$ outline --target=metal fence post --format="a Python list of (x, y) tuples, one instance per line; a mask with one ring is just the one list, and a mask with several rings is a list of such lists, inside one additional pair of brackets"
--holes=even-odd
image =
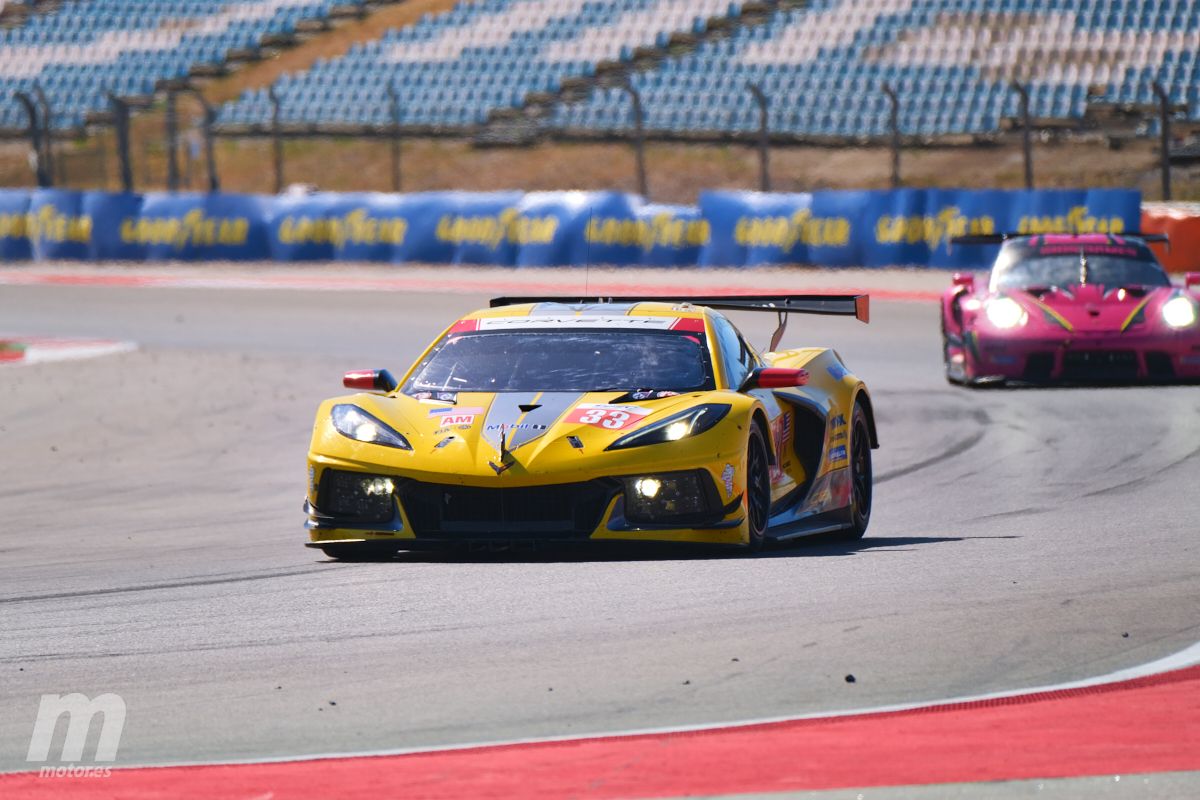
[(44, 160), (46, 173), (52, 187), (56, 182), (55, 157), (53, 146), (53, 112), (47, 97), (40, 84), (35, 81), (34, 90), (41, 113), (41, 122), (42, 132), (41, 143), (43, 150), (41, 156)]
[(174, 192), (178, 191), (180, 183), (180, 174), (178, 160), (178, 135), (176, 90), (172, 88), (167, 91), (165, 110), (165, 130), (167, 153), (167, 187), (169, 191)]
[(110, 91), (106, 93), (114, 114), (114, 124), (116, 129), (118, 156), (120, 164), (121, 187), (124, 192), (133, 192), (133, 176), (130, 155), (129, 128), (129, 107), (124, 101)]
[(1171, 201), (1170, 146), (1171, 137), (1170, 102), (1169, 95), (1159, 81), (1152, 84), (1152, 88), (1159, 102), (1160, 110), (1160, 132), (1162, 201)]
[(196, 87), (190, 87), (191, 91), (203, 108), (203, 119), (202, 128), (205, 141), (206, 161), (208, 176), (209, 192), (220, 192), (220, 182), (216, 164), (213, 125), (216, 119), (216, 110)]
[(1030, 99), (1027, 87), (1016, 81), (1012, 81), (1010, 87), (1018, 94), (1022, 124), (1022, 141), (1024, 165), (1024, 174), (1025, 188), (1031, 191), (1034, 187), (1032, 148), (1032, 126), (1030, 112)]
[(36, 105), (28, 93), (21, 91), (12, 95), (24, 108), (29, 118), (28, 132), (34, 160), (36, 184), (40, 188), (44, 188), (50, 185), (45, 169), (42, 156), (41, 131)]
[(274, 174), (274, 191), (277, 195), (282, 192), (284, 179), (283, 170), (283, 145), (281, 135), (281, 127), (280, 118), (281, 104), (273, 85), (268, 88), (268, 97), (272, 105), (272, 127)]
[(390, 105), (390, 117), (391, 121), (390, 138), (392, 169), (392, 188), (394, 192), (400, 192), (402, 185), (401, 158), (402, 154), (401, 150), (402, 146), (400, 129), (401, 121), (401, 115), (399, 97), (394, 85), (389, 83), (387, 89)]
[(889, 121), (891, 144), (891, 184), (893, 188), (899, 188), (901, 184), (900, 169), (901, 147), (901, 139), (899, 125), (899, 98), (889, 83), (884, 83), (881, 90), (887, 95), (890, 103), (890, 110)]
[(747, 87), (759, 107), (760, 122), (759, 131), (760, 191), (771, 192), (771, 186), (769, 160), (770, 156), (769, 127), (769, 100), (758, 84), (748, 82)]
[(638, 192), (644, 198), (649, 199), (645, 159), (645, 141), (644, 112), (640, 92), (627, 81), (621, 87), (628, 93), (631, 99), (635, 125), (635, 148)]

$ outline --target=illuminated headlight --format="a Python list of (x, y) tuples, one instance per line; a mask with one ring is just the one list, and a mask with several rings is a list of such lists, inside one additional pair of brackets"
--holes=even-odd
[(654, 499), (658, 494), (661, 489), (662, 485), (661, 481), (652, 477), (637, 479), (633, 484), (636, 493), (643, 498)]
[(393, 496), (397, 485), (391, 477), (349, 472), (330, 469), (323, 474), (317, 507), (325, 514), (367, 521), (386, 521), (392, 519), (395, 512)]
[(613, 442), (607, 449), (612, 450), (676, 441), (707, 431), (727, 415), (731, 407), (726, 404), (703, 404), (671, 416), (626, 435)]
[(413, 449), (408, 441), (399, 433), (375, 417), (354, 405), (340, 404), (334, 406), (331, 411), (331, 420), (334, 427), (340, 434), (356, 441), (381, 445), (406, 450)]
[(1000, 297), (991, 300), (986, 304), (985, 312), (992, 325), (1001, 329), (1010, 329), (1025, 324), (1028, 317), (1024, 308), (1015, 301), (1007, 297)]
[(1197, 321), (1197, 311), (1195, 303), (1190, 298), (1182, 296), (1176, 296), (1166, 302), (1162, 307), (1161, 311), (1164, 322), (1171, 328), (1180, 329), (1193, 326)]
[(707, 516), (712, 510), (709, 494), (705, 489), (704, 480), (712, 481), (699, 471), (670, 473), (626, 479), (626, 516), (631, 522), (664, 523), (685, 521)]

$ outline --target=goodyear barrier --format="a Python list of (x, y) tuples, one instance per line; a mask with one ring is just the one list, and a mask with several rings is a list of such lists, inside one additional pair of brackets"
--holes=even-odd
[(1141, 194), (1128, 190), (1029, 191), (910, 189), (891, 191), (835, 191), (795, 194), (713, 191), (703, 193), (697, 206), (654, 204), (633, 195), (610, 192), (445, 192), (406, 194), (324, 193), (296, 196), (165, 193), (130, 194), (52, 190), (0, 190), (0, 256), (4, 261), (61, 259), (143, 261), (357, 261), (518, 266), (602, 265), (699, 266), (748, 266), (776, 264), (877, 267), (899, 265), (968, 268), (987, 266), (995, 248), (950, 248), (949, 241), (957, 235), (1006, 231), (1041, 232), (1123, 232), (1139, 228)]

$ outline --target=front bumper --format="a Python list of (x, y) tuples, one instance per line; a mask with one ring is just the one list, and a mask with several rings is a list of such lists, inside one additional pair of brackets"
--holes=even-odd
[(708, 470), (692, 470), (703, 495), (687, 511), (660, 519), (637, 518), (625, 498), (631, 483), (624, 475), (581, 482), (497, 488), (421, 482), (398, 476), (387, 476), (394, 486), (388, 511), (379, 508), (370, 520), (324, 510), (334, 504), (327, 489), (331, 476), (348, 474), (340, 469), (323, 469), (305, 506), (311, 547), (363, 545), (374, 549), (389, 543), (397, 550), (453, 545), (542, 544), (605, 541), (648, 542), (686, 542), (702, 544), (745, 544), (748, 534), (741, 493), (726, 503)]
[(1163, 336), (1112, 334), (1078, 335), (1057, 340), (981, 335), (977, 333), (970, 336), (958, 347), (948, 349), (948, 366), (967, 382), (1015, 381), (1035, 384), (1056, 383), (1163, 383), (1200, 381), (1200, 337), (1193, 335)]

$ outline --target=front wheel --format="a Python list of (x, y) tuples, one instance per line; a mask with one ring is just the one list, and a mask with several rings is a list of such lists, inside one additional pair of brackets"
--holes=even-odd
[(771, 499), (771, 489), (769, 457), (764, 436), (759, 424), (752, 424), (747, 445), (746, 473), (747, 477), (747, 518), (749, 530), (748, 549), (754, 552), (761, 550), (765, 542), (765, 535), (769, 520)]
[(840, 538), (847, 540), (859, 540), (865, 535), (871, 515), (873, 495), (873, 472), (870, 434), (865, 411), (860, 403), (856, 403), (852, 417), (850, 435), (850, 460), (851, 502), (850, 509), (851, 525), (840, 534)]

